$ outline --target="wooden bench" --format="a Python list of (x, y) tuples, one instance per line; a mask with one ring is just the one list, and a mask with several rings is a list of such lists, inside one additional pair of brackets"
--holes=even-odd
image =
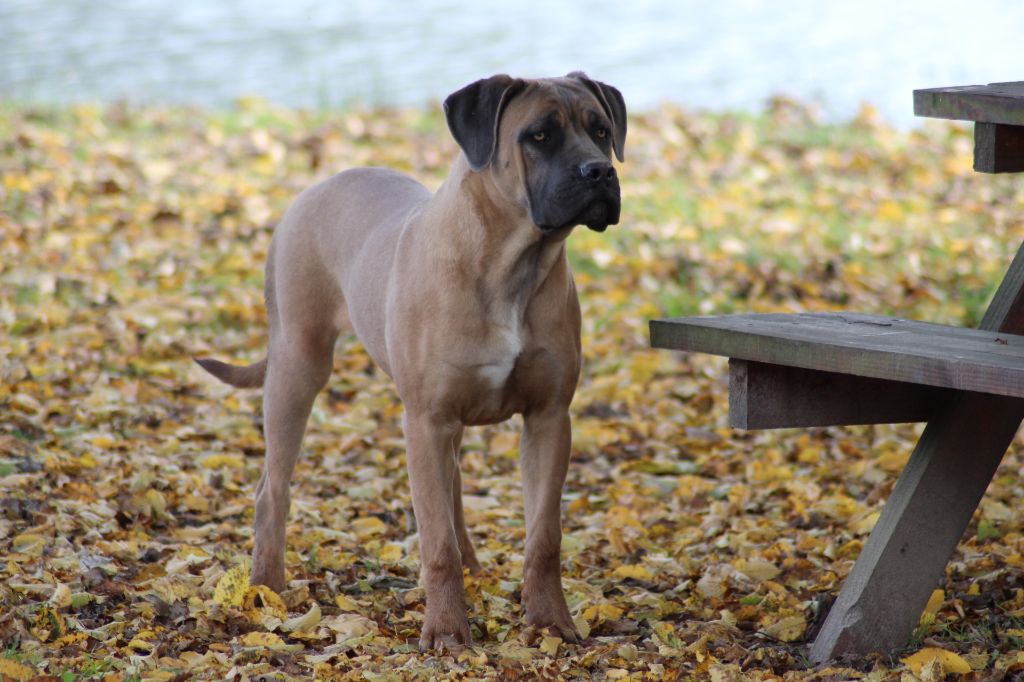
[[(652, 320), (650, 326), (652, 347), (717, 354), (730, 357), (730, 425), (739, 428), (777, 428), (927, 421), (927, 425), (809, 653), (818, 663), (842, 655), (894, 650), (905, 645), (1024, 416), (1024, 248), (1022, 244), (977, 330), (858, 313), (758, 314)], [(914, 95), (916, 115), (975, 121), (975, 169), (984, 172), (1024, 172), (1024, 82), (919, 90)]]

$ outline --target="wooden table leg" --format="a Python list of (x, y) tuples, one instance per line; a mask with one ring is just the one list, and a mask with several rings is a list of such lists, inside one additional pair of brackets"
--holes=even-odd
[(1024, 416), (1024, 401), (980, 394), (963, 394), (929, 423), (821, 630), (812, 647), (810, 657), (817, 663), (849, 653), (862, 654), (878, 651), (889, 651), (905, 646), (927, 602)]
[[(928, 424), (881, 515), (810, 651), (811, 659), (820, 662), (848, 653), (888, 651), (905, 646), (931, 594), (1024, 416), (1024, 400), (974, 393), (960, 393), (950, 404), (937, 411)], [(979, 326), (983, 329), (1019, 334), (1024, 330), (1024, 247), (1022, 243)]]

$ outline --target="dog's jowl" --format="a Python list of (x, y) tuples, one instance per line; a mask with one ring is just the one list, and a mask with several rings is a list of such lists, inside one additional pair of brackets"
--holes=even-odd
[(420, 642), (425, 649), (469, 643), (462, 568), (480, 569), (462, 512), (459, 452), (464, 426), (498, 422), (522, 414), (521, 462), (525, 503), (526, 541), (522, 595), (528, 624), (553, 628), (567, 641), (579, 640), (561, 588), (559, 551), (561, 538), (560, 499), (571, 449), (569, 407), (580, 373), (580, 310), (564, 242), (576, 225), (600, 231), (619, 221), (620, 191), (612, 156), (622, 160), (626, 129), (625, 107), (620, 91), (576, 72), (560, 78), (526, 80), (500, 75), (474, 82), (445, 99), (447, 125), (462, 151), (435, 195), (404, 174), (376, 167), (347, 170), (301, 193), (276, 229), (266, 265), (266, 300), (270, 345), (265, 360), (243, 368), (204, 358), (198, 362), (216, 377), (237, 387), (262, 387), (267, 459), (257, 488), (252, 580), (280, 591), (285, 585), (284, 552), (290, 481), (313, 400), (329, 379), (336, 337), (355, 332), (377, 364), (394, 379), (403, 404), (408, 467), (419, 537), (427, 607)]

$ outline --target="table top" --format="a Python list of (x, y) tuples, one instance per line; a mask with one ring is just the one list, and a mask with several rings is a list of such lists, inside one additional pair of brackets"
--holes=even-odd
[(975, 85), (922, 89), (914, 90), (914, 113), (918, 116), (1024, 126), (1024, 82), (1007, 82), (984, 85)]

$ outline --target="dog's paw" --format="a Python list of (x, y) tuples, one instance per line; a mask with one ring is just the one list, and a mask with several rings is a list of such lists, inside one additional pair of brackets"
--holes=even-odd
[(567, 643), (579, 643), (582, 639), (570, 615), (557, 573), (553, 579), (534, 582), (530, 585), (523, 585), (523, 601), (526, 624), (538, 630), (549, 628), (558, 634)]
[(465, 615), (454, 616), (450, 614), (444, 616), (432, 613), (429, 608), (423, 625), (419, 642), (419, 649), (424, 652), (432, 651), (437, 654), (448, 653), (458, 653), (471, 643), (471, 636)]
[(548, 630), (559, 636), (566, 643), (579, 644), (582, 638), (566, 608), (563, 614), (551, 615), (535, 615), (528, 611), (526, 619), (528, 626), (535, 632), (539, 633)]

